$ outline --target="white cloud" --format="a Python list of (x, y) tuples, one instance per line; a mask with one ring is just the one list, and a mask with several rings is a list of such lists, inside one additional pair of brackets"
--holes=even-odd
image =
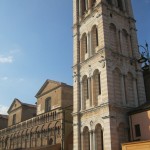
[(6, 57), (2, 55), (0, 55), (0, 63), (12, 63), (13, 61), (13, 56), (8, 56)]
[(19, 82), (23, 82), (24, 80), (25, 79), (21, 78), (20, 77)]
[(10, 54), (14, 54), (19, 53), (22, 51), (19, 49), (13, 49), (9, 51)]
[(2, 105), (0, 105), (0, 114), (7, 114), (8, 109), (10, 109), (6, 106)]
[(4, 81), (8, 80), (8, 77), (5, 76), (0, 79)]

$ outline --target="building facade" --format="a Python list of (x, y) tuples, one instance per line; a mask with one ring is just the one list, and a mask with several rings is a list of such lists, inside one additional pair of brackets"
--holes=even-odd
[(74, 40), (73, 75), (74, 79), (73, 84), (74, 88), (73, 115), (73, 129), (74, 133), (73, 137), (74, 141), (74, 150), (121, 150), (121, 143), (129, 141), (129, 126), (127, 112), (140, 105), (146, 101), (142, 71), (137, 61), (139, 57), (137, 37), (136, 33), (135, 20), (133, 15), (131, 1), (129, 0), (73, 0), (73, 36)]
[[(72, 118), (71, 114), (73, 110), (72, 104), (73, 102), (73, 90), (72, 86), (67, 85), (67, 84), (50, 80), (47, 80), (43, 85), (36, 95), (37, 101), (37, 106), (32, 105), (23, 103), (17, 99), (14, 100), (8, 111), (8, 127), (4, 129), (0, 130), (0, 150), (18, 150), (25, 149), (34, 150), (38, 149), (49, 150), (73, 150), (73, 137)], [(37, 112), (36, 110), (37, 107)]]
[(6, 115), (0, 114), (0, 130), (6, 128), (8, 123), (8, 115)]
[(150, 140), (150, 102), (148, 102), (144, 104), (139, 107), (136, 108), (130, 112), (129, 113), (129, 119), (130, 129), (130, 133), (131, 141), (145, 141)]

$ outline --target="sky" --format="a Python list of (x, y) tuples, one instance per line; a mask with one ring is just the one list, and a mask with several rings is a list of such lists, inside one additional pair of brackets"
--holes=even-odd
[[(35, 95), (47, 79), (59, 81), (72, 85), (72, 62), (73, 52), (72, 29), (72, 0), (59, 0), (57, 3), (56, 0), (0, 0), (0, 113), (6, 113), (15, 97), (24, 102), (34, 104), (36, 101)], [(145, 45), (145, 39), (150, 45), (150, 0), (132, 0), (135, 18), (137, 21), (136, 25), (138, 30), (138, 34), (139, 44)]]

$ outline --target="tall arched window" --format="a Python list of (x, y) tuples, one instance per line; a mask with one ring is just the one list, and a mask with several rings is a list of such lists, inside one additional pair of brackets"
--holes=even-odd
[(80, 44), (80, 60), (81, 62), (85, 60), (85, 54), (88, 53), (87, 40), (87, 36), (85, 32), (82, 36)]
[(122, 94), (121, 87), (122, 89), (121, 82), (121, 73), (119, 69), (118, 68), (114, 70), (113, 73), (113, 81), (114, 95), (114, 99), (115, 103), (120, 104), (124, 103), (122, 101)]
[(91, 31), (91, 39), (92, 51), (93, 55), (95, 53), (95, 49), (98, 45), (98, 30), (96, 25), (94, 25)]
[(86, 109), (86, 100), (89, 99), (89, 85), (87, 76), (84, 76), (82, 82), (82, 96), (83, 104), (83, 108)]
[(107, 3), (111, 5), (112, 5), (112, 0), (107, 0)]
[(98, 96), (101, 95), (101, 79), (99, 70), (95, 70), (93, 76), (93, 102), (95, 106), (98, 105)]
[(47, 112), (51, 110), (51, 98), (50, 97), (46, 99), (45, 102), (45, 112)]
[(117, 38), (117, 33), (116, 26), (115, 25), (111, 23), (109, 27), (110, 35), (110, 47), (114, 52), (118, 52)]
[(96, 1), (97, 0), (91, 0), (91, 7), (93, 7), (95, 5)]
[(122, 43), (123, 41), (122, 45), (123, 53), (127, 56), (131, 56), (131, 52), (129, 44), (129, 36), (126, 30), (124, 28), (122, 31)]
[(88, 8), (88, 0), (81, 0), (80, 7), (81, 5), (80, 9), (81, 11), (81, 15), (84, 15)]
[(130, 73), (128, 73), (126, 77), (126, 96), (127, 100), (126, 100), (128, 105), (133, 106), (135, 105), (134, 94), (133, 78), (133, 75)]
[(96, 124), (95, 133), (95, 149), (98, 150), (103, 150), (104, 149), (103, 138), (103, 132), (102, 128), (100, 124), (98, 124), (97, 126)]
[(121, 10), (123, 10), (123, 1), (121, 0), (117, 0), (118, 8)]
[(83, 131), (83, 150), (90, 150), (90, 140), (89, 131), (88, 127), (85, 127)]

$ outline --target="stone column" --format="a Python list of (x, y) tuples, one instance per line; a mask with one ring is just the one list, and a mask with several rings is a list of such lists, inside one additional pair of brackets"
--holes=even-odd
[(93, 134), (91, 129), (90, 134), (90, 150), (93, 150)]
[(95, 131), (93, 131), (93, 149), (91, 150), (96, 150), (95, 143), (96, 143), (95, 138)]
[(81, 133), (81, 150), (83, 150), (84, 145), (83, 140), (84, 140), (83, 133), (82, 131)]
[(124, 54), (124, 52), (122, 48), (123, 46), (122, 47), (123, 43), (122, 34), (121, 30), (118, 31), (119, 35), (119, 43), (118, 41), (119, 45), (120, 53), (123, 54)]
[(81, 90), (80, 88), (81, 92), (81, 110), (84, 110), (84, 101), (83, 88), (83, 82), (80, 82), (80, 84)]
[(123, 105), (126, 105), (126, 100), (125, 87), (126, 89), (125, 85), (125, 81), (124, 77), (125, 79), (124, 75), (120, 74), (121, 78), (121, 86), (122, 90), (121, 88), (122, 96)]
[(133, 84), (134, 96), (135, 103), (136, 107), (139, 105), (138, 102), (138, 98), (137, 89), (136, 78), (133, 78)]
[(127, 96), (126, 85), (127, 87), (126, 82), (126, 77), (127, 79), (126, 75), (123, 75), (123, 87), (122, 87), (124, 91), (123, 94), (124, 92), (124, 102), (127, 106), (128, 103)]
[(91, 100), (92, 104), (90, 105), (94, 106), (94, 77), (92, 75), (91, 80)]

